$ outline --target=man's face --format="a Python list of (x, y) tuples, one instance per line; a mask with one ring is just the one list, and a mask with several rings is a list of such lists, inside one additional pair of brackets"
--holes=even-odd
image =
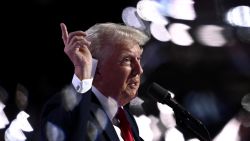
[(139, 45), (134, 43), (129, 43), (131, 44), (122, 44), (118, 46), (114, 47), (108, 47), (106, 48), (110, 54), (109, 56), (102, 61), (102, 64), (99, 69), (100, 76), (102, 82), (100, 90), (105, 96), (115, 98), (113, 99), (117, 100), (119, 105), (124, 105), (126, 104), (134, 98), (137, 94), (138, 89), (140, 84), (140, 78), (143, 72), (140, 62), (142, 51), (142, 50)]

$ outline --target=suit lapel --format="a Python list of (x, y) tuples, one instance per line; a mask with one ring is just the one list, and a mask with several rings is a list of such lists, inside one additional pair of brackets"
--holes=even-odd
[(104, 111), (104, 110), (100, 103), (94, 94), (92, 94), (91, 112), (91, 115), (93, 115), (95, 121), (94, 122), (96, 123), (98, 131), (98, 136), (100, 136), (96, 139), (101, 141), (105, 140), (110, 140), (118, 141), (119, 139), (113, 126), (113, 125), (108, 116)]
[(87, 131), (87, 122), (90, 116), (90, 113), (87, 111), (90, 111), (90, 107), (86, 105), (90, 105), (91, 103), (91, 93), (89, 90), (87, 93), (81, 94), (77, 94), (81, 97), (79, 97), (80, 101), (79, 106), (76, 107), (75, 110), (78, 111), (79, 109), (79, 115), (75, 115), (72, 117), (76, 117), (72, 120), (76, 120), (73, 122), (77, 123), (75, 128), (76, 128), (73, 133), (74, 135), (72, 139), (72, 140), (77, 141), (84, 141), (86, 137), (86, 134), (83, 133)]
[[(79, 133), (76, 133), (77, 135), (75, 140), (80, 141), (84, 140), (85, 136), (82, 132), (85, 131), (88, 133), (86, 134), (91, 133), (87, 136), (89, 136), (90, 140), (101, 141), (118, 141), (119, 139), (117, 135), (113, 125), (108, 116), (104, 111), (104, 110), (100, 103), (96, 97), (92, 92), (87, 92), (89, 93), (84, 94), (80, 103), (80, 118), (78, 124)], [(139, 131), (135, 120), (132, 114), (129, 113), (126, 107), (125, 108), (125, 113), (132, 128), (133, 133), (135, 140), (136, 141), (141, 141), (140, 137), (139, 136)], [(92, 130), (94, 131), (90, 131), (90, 129)], [(88, 123), (84, 122), (87, 121)], [(90, 112), (87, 111), (91, 110), (90, 111)], [(80, 120), (83, 119), (85, 120)]]

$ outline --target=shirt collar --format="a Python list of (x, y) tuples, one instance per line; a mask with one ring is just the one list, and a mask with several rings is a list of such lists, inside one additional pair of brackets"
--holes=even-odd
[(113, 98), (104, 96), (95, 86), (92, 86), (92, 90), (95, 95), (98, 99), (106, 112), (110, 120), (112, 121), (118, 110), (118, 105), (117, 103)]

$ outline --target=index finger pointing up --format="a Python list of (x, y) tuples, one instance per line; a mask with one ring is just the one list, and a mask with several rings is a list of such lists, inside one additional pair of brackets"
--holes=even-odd
[(62, 37), (64, 44), (66, 44), (68, 39), (68, 33), (66, 25), (64, 23), (60, 23), (60, 25), (62, 33)]

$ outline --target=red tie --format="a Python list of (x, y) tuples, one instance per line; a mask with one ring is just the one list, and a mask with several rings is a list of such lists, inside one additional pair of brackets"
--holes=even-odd
[(134, 141), (133, 134), (132, 136), (132, 131), (129, 123), (126, 117), (125, 112), (120, 106), (118, 109), (117, 118), (118, 118), (120, 122), (121, 136), (123, 137), (124, 141)]

